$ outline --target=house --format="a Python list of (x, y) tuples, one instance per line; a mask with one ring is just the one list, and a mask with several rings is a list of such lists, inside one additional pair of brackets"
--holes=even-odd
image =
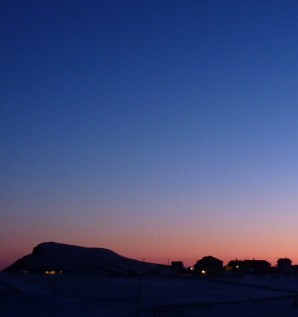
[(177, 273), (183, 273), (185, 270), (184, 265), (182, 261), (172, 261), (171, 264), (171, 269)]
[(258, 260), (252, 259), (254, 260), (244, 260), (243, 263), (244, 269), (249, 273), (269, 273), (271, 269), (271, 264), (265, 260)]
[(298, 275), (298, 265), (293, 265), (291, 266), (292, 270), (292, 274), (293, 273), (296, 275)]
[(279, 272), (283, 273), (287, 273), (291, 272), (292, 268), (292, 264), (291, 266), (292, 261), (290, 259), (286, 258), (281, 258), (277, 260), (277, 267)]
[(222, 271), (223, 273), (223, 261), (211, 256), (206, 256), (199, 260), (198, 260), (194, 266), (194, 272), (201, 275), (216, 275), (221, 273)]
[(264, 260), (254, 260), (256, 259), (250, 260), (244, 260), (240, 261), (236, 259), (229, 262), (226, 267), (226, 270), (245, 274), (246, 273), (269, 273), (271, 269), (271, 264), (268, 262)]
[(230, 261), (227, 265), (226, 268), (227, 271), (236, 271), (240, 272), (243, 268), (244, 267), (243, 262), (245, 261), (237, 260), (238, 259)]

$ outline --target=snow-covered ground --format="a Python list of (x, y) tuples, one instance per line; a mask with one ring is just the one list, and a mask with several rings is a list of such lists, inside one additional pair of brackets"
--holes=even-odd
[(298, 278), (251, 277), (218, 279), (214, 280), (186, 277), (144, 276), (140, 278), (134, 277), (119, 277), (80, 275), (55, 275), (51, 276), (34, 274), (20, 274), (0, 273), (0, 316), (31, 316), (71, 317), (82, 316), (105, 316), (114, 317), (137, 316), (141, 317), (162, 316), (271, 316), (298, 316)]

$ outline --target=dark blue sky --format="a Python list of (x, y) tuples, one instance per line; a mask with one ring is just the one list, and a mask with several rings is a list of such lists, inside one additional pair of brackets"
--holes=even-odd
[[(1, 155), (1, 246), (8, 255), (13, 244), (19, 251), (30, 248), (33, 244), (48, 240), (109, 247), (139, 257), (168, 253), (172, 257), (186, 253), (191, 256), (213, 250), (223, 256), (240, 256), (251, 244), (251, 235), (263, 241), (258, 252), (272, 250), (267, 256), (274, 258), (284, 249), (292, 257), (294, 230), (292, 223), (297, 220), (297, 199), (298, 109), (297, 105), (298, 61), (298, 1), (293, 1), (74, 1), (5, 1), (1, 0)], [(242, 235), (241, 245), (232, 252), (226, 250), (221, 237), (233, 242), (232, 232)], [(15, 236), (18, 231), (25, 239), (16, 245)], [(273, 250), (285, 230), (288, 236), (283, 237), (277, 250)], [(184, 245), (192, 245), (193, 249), (184, 250)], [(177, 238), (183, 240), (177, 245)]]

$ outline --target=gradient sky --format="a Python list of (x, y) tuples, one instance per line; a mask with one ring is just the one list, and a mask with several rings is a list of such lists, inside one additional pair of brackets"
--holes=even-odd
[(111, 249), (123, 255), (148, 261), (165, 263), (169, 260), (182, 260), (189, 266), (203, 256), (212, 255), (223, 260), (253, 258), (266, 259), (274, 265), (279, 257), (288, 257), (298, 263), (298, 40), (298, 2), (294, 0), (267, 1), (165, 0), (39, 1), (2, 0), (0, 4), (1, 76), (0, 157), (1, 161), (0, 204), (0, 264), (1, 268), (29, 252), (39, 242), (52, 241)]

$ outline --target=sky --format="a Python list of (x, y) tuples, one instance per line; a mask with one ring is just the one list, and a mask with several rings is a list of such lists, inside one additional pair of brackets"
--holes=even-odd
[(182, 0), (102, 0), (98, 1), (58, 0), (0, 0), (0, 132), (0, 269), (30, 252), (39, 242), (52, 241), (91, 247), (105, 247), (126, 256), (164, 264), (172, 260), (182, 260), (187, 265), (193, 264), (203, 256), (212, 255), (226, 262), (232, 259), (266, 259), (274, 266), (279, 257), (288, 257), (298, 264), (298, 193), (298, 106), (298, 40), (298, 2), (294, 0)]

